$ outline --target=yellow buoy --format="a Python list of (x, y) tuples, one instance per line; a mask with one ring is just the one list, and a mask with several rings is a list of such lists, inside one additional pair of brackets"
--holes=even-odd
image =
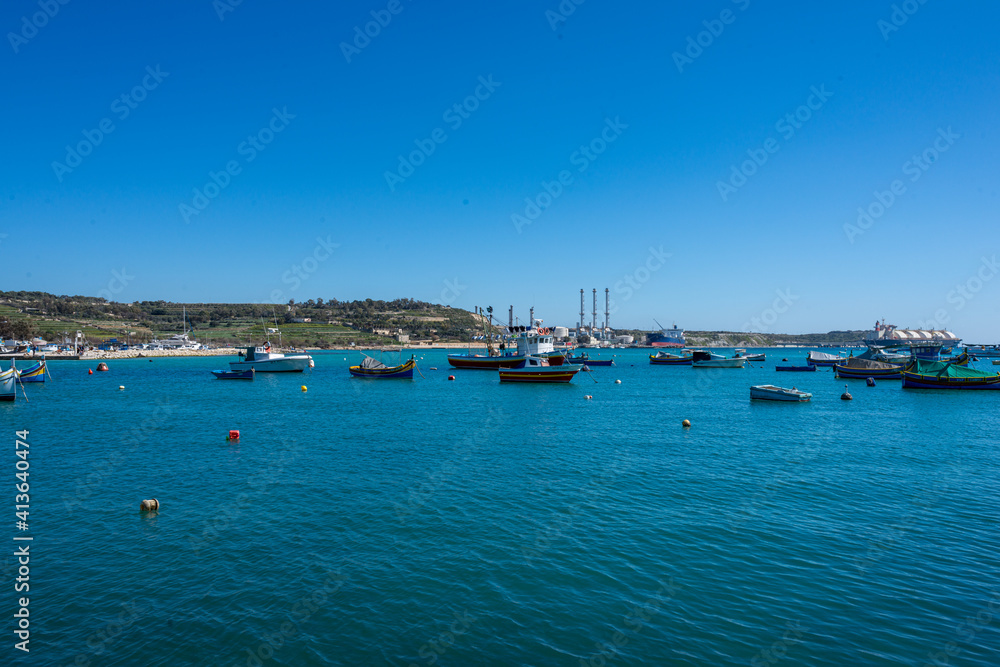
[(686, 428), (690, 428), (691, 426), (691, 422), (686, 419), (682, 421), (682, 427)]
[(302, 385), (301, 387), (301, 391), (304, 392), (308, 391), (307, 390), (307, 386), (306, 385)]

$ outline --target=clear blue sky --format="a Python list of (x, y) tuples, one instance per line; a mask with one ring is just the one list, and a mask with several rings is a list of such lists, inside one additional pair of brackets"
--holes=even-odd
[[(281, 3), (246, 0), (226, 12), (227, 1), (67, 3), (49, 18), (36, 1), (13, 0), (0, 9), (6, 123), (0, 174), (2, 289), (113, 296), (114, 300), (247, 301), (410, 297), (462, 307), (514, 305), (522, 319), (531, 305), (548, 324), (576, 322), (580, 288), (613, 291), (612, 325), (651, 328), (653, 318), (689, 329), (758, 329), (799, 332), (868, 327), (880, 317), (904, 327), (936, 321), (969, 340), (999, 340), (1000, 269), (989, 262), (1000, 249), (998, 181), (1000, 74), (999, 5), (991, 2), (904, 2), (913, 14), (893, 13), (893, 2), (799, 4), (720, 0), (700, 3), (586, 1), (562, 17), (559, 2), (391, 2)], [(528, 198), (547, 205), (544, 183), (559, 195), (527, 225)], [(419, 148), (425, 146), (412, 173), (398, 162)], [(756, 155), (745, 181), (731, 171)], [(887, 206), (857, 227), (859, 206), (876, 213)]]

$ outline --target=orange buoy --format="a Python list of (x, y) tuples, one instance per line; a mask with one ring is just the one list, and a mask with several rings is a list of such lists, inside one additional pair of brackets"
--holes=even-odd
[(93, 369), (88, 369), (88, 373), (89, 375), (93, 375)]
[(449, 375), (448, 378), (449, 381), (451, 381), (455, 380), (455, 376), (453, 375)]
[(238, 441), (240, 437), (240, 433), (239, 430), (230, 430), (227, 439), (229, 441)]
[(140, 507), (140, 511), (146, 512), (153, 511), (157, 511), (159, 508), (159, 503), (157, 499), (148, 499), (141, 501)]

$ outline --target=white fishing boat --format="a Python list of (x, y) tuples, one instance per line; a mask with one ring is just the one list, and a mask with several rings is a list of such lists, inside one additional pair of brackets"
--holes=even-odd
[(794, 387), (790, 389), (780, 387), (773, 385), (759, 385), (750, 387), (750, 399), (795, 402), (807, 402), (811, 400), (812, 394), (798, 390)]
[(756, 361), (761, 362), (766, 360), (766, 353), (747, 353), (746, 349), (742, 348), (736, 348), (734, 355), (736, 357), (743, 358), (749, 361)]
[(16, 385), (17, 373), (14, 362), (12, 359), (10, 368), (6, 371), (0, 372), (0, 401), (7, 402), (14, 402), (16, 395)]
[(302, 372), (311, 367), (312, 357), (307, 354), (296, 354), (288, 355), (281, 353), (273, 352), (270, 342), (266, 342), (262, 346), (242, 348), (246, 351), (239, 352), (242, 361), (228, 362), (232, 371), (245, 371), (253, 369), (257, 372)]
[(810, 351), (807, 358), (807, 363), (811, 365), (823, 367), (831, 367), (835, 365), (846, 361), (845, 357), (835, 354), (824, 353), (820, 352)]
[(729, 358), (723, 357), (725, 356), (698, 350), (692, 352), (693, 357), (692, 368), (743, 368), (747, 360), (741, 357)]

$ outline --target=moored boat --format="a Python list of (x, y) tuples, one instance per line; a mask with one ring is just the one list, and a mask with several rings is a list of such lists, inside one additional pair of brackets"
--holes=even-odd
[(692, 352), (693, 359), (692, 368), (736, 368), (743, 369), (746, 362), (746, 358), (727, 358), (721, 355), (698, 350)]
[(411, 358), (404, 363), (394, 366), (389, 366), (378, 360), (368, 356), (363, 359), (361, 364), (349, 367), (349, 372), (355, 377), (393, 379), (412, 379), (414, 370), (416, 366), (416, 360), (415, 355), (411, 355)]
[(840, 378), (861, 379), (873, 378), (878, 379), (900, 379), (903, 367), (902, 365), (855, 357), (851, 357), (841, 364), (835, 364), (834, 369), (835, 375)]
[(742, 348), (737, 348), (734, 353), (734, 357), (739, 358), (744, 358), (748, 361), (766, 361), (766, 353), (750, 353), (748, 354), (746, 350)]
[(0, 372), (0, 401), (7, 402), (11, 402), (15, 400), (16, 394), (16, 368), (12, 359), (11, 366), (7, 371)]
[(816, 365), (804, 365), (806, 366), (790, 365), (776, 365), (774, 370), (781, 372), (816, 372)]
[(916, 360), (902, 372), (902, 387), (907, 388), (930, 389), (963, 389), (967, 390), (986, 389), (1000, 389), (1000, 373), (993, 374), (949, 363), (920, 360)]
[(255, 371), (252, 367), (251, 369), (243, 371), (229, 370), (231, 371), (219, 370), (214, 370), (210, 372), (218, 379), (225, 380), (253, 380), (255, 375)]
[(846, 361), (846, 358), (841, 356), (827, 353), (817, 352), (810, 351), (807, 359), (807, 363), (821, 367), (832, 367), (839, 363)]
[(44, 383), (48, 374), (46, 362), (44, 359), (39, 362), (29, 367), (22, 371), (14, 371), (18, 379), (21, 383)]
[(565, 361), (566, 353), (561, 350), (556, 350), (553, 344), (554, 337), (545, 329), (520, 327), (516, 340), (516, 351), (510, 352), (498, 351), (493, 348), (491, 340), (487, 339), (488, 355), (456, 354), (448, 354), (448, 362), (453, 367), (463, 369), (492, 370), (520, 367), (528, 356), (545, 357), (553, 367), (560, 365)]
[(269, 341), (261, 346), (244, 348), (240, 353), (243, 361), (229, 362), (231, 370), (238, 371), (254, 370), (258, 372), (303, 372), (310, 367), (312, 356), (305, 354), (293, 354), (289, 355), (273, 352)]
[(675, 354), (661, 351), (653, 355), (649, 355), (650, 364), (655, 365), (691, 365), (693, 361), (693, 356), (691, 353), (683, 354)]
[(773, 385), (759, 385), (750, 387), (750, 399), (792, 402), (806, 402), (810, 401), (812, 397), (811, 393), (801, 391), (794, 387), (790, 389), (780, 387)]
[(589, 366), (614, 366), (614, 360), (610, 359), (591, 359), (587, 353), (583, 353), (577, 356), (570, 356), (565, 359), (565, 363), (576, 364), (583, 364)]
[(500, 382), (547, 383), (568, 383), (583, 366), (579, 364), (563, 364), (556, 366), (551, 365), (547, 359), (541, 357), (527, 356), (518, 367), (498, 369)]

